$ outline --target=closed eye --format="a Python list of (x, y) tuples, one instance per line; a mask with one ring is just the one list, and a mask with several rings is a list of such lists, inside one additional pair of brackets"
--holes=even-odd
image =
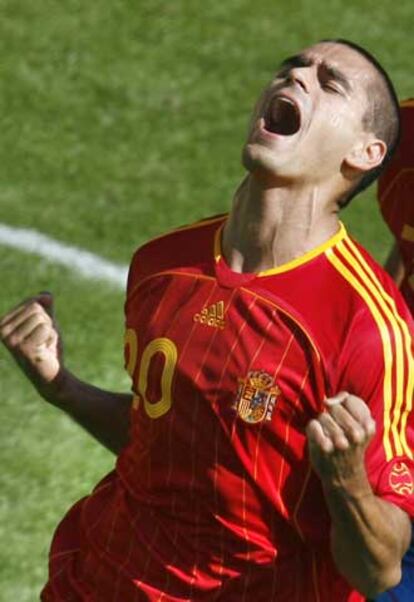
[(347, 76), (340, 70), (323, 62), (318, 69), (318, 77), (322, 88), (330, 92), (340, 94), (346, 97), (352, 90), (351, 84)]
[(343, 91), (336, 83), (332, 82), (326, 82), (321, 84), (321, 87), (328, 92), (333, 93), (340, 94), (344, 94)]

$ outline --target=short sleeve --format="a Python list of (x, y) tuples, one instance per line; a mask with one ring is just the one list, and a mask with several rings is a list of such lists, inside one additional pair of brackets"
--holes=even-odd
[(369, 480), (377, 496), (396, 504), (414, 518), (414, 414), (413, 409), (414, 367), (413, 348), (414, 330), (411, 316), (396, 288), (391, 294), (383, 290), (383, 301), (379, 303), (375, 317), (368, 311), (362, 311), (356, 320), (349, 334), (346, 347), (343, 351), (343, 371), (341, 377), (340, 388), (360, 397), (367, 403), (376, 422), (376, 433), (369, 445), (366, 455), (366, 464)]

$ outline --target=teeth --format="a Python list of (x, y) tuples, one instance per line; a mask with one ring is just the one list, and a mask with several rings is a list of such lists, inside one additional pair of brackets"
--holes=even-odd
[(295, 103), (290, 99), (285, 97), (279, 97), (278, 100), (282, 102), (285, 102), (295, 107), (296, 107)]
[(281, 97), (277, 97), (279, 98), (276, 98), (273, 104), (272, 111), (273, 112), (277, 113), (279, 111), (283, 111), (285, 107), (282, 105), (288, 105), (288, 106), (293, 108), (295, 112), (297, 112), (297, 108), (294, 102), (287, 98)]

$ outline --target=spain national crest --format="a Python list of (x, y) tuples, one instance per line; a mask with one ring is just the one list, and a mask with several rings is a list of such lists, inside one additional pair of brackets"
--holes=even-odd
[(239, 416), (246, 422), (252, 424), (271, 419), (277, 398), (281, 391), (277, 385), (274, 385), (274, 378), (269, 374), (263, 370), (249, 371), (247, 378), (243, 379), (239, 379), (239, 384), (237, 396), (234, 406)]

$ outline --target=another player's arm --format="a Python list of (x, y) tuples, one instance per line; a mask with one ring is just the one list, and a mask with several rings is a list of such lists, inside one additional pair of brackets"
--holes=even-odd
[(381, 499), (375, 495), (368, 480), (365, 464), (365, 450), (375, 431), (375, 424), (368, 407), (360, 398), (342, 392), (336, 397), (326, 401), (326, 411), (310, 422), (307, 428), (310, 458), (313, 467), (321, 479), (332, 522), (331, 549), (338, 569), (358, 591), (370, 598), (396, 585), (401, 579), (401, 559), (409, 544), (411, 529), (410, 521), (406, 513), (395, 505)]
[(14, 309), (0, 320), (0, 337), (20, 367), (44, 399), (68, 414), (108, 449), (117, 454), (128, 443), (130, 409), (133, 395), (105, 391), (79, 380), (64, 367), (61, 338), (53, 318), (52, 297), (47, 294), (41, 294)]
[(385, 269), (392, 278), (398, 287), (400, 286), (404, 277), (404, 266), (399, 250), (398, 246), (395, 241), (386, 260), (384, 265)]

